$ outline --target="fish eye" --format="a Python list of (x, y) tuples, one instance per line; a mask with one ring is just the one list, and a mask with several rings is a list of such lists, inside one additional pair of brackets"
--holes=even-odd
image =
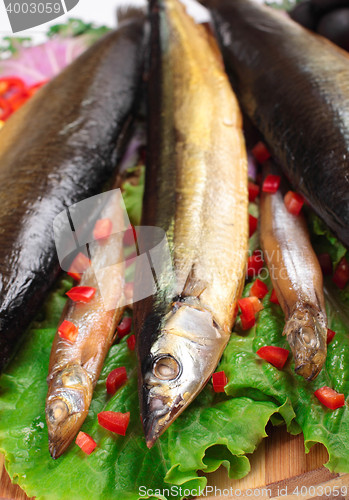
[(179, 375), (180, 371), (180, 365), (172, 356), (168, 355), (164, 355), (155, 359), (153, 363), (153, 373), (158, 379), (163, 380), (173, 380)]

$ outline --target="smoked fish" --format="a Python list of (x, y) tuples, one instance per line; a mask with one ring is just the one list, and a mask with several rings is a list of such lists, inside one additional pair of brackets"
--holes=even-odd
[(134, 317), (140, 366), (139, 389), (141, 412), (147, 445), (151, 447), (171, 423), (194, 399), (207, 383), (216, 367), (229, 338), (237, 310), (237, 303), (244, 283), (247, 255), (248, 227), (247, 160), (239, 106), (229, 84), (214, 37), (202, 26), (196, 25), (178, 0), (151, 0), (150, 5), (151, 29), (151, 52), (148, 71), (148, 143), (145, 193), (142, 226), (154, 226), (162, 229), (166, 234), (173, 266), (158, 258), (154, 265), (156, 288), (153, 296), (134, 304)]

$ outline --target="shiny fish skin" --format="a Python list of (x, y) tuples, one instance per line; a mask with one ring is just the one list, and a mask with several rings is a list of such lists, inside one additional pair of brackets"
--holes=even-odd
[[(260, 238), (261, 246), (279, 302), (284, 312), (286, 321), (283, 333), (287, 338), (292, 351), (295, 364), (295, 371), (306, 379), (311, 380), (315, 379), (321, 370), (326, 358), (327, 348), (327, 321), (324, 297), (322, 272), (316, 255), (311, 244), (306, 222), (302, 214), (295, 216), (287, 212), (282, 193), (279, 189), (278, 193), (272, 194), (262, 192), (260, 204)], [(278, 170), (271, 171), (266, 168), (265, 173), (274, 173)]]
[(303, 193), (314, 209), (345, 245), (349, 246), (349, 55), (320, 36), (309, 32), (274, 9), (261, 6), (249, 0), (201, 0), (211, 10), (221, 46), (227, 70), (243, 108), (264, 136), (270, 148), (294, 187)]
[(150, 448), (171, 423), (193, 400), (206, 384), (216, 367), (229, 338), (236, 313), (236, 305), (244, 282), (247, 253), (248, 228), (247, 219), (247, 162), (240, 109), (229, 84), (213, 38), (204, 28), (195, 24), (177, 0), (151, 1), (151, 23), (152, 27), (148, 90), (148, 107), (149, 113), (147, 168), (143, 225), (160, 227), (166, 232), (174, 266), (173, 272), (165, 264), (160, 272), (157, 268), (157, 292), (150, 298), (134, 305), (134, 314), (140, 370), (139, 389), (141, 412), (147, 444)]
[(0, 296), (0, 372), (8, 362), (29, 323), (33, 318), (60, 270), (54, 242), (52, 225), (55, 216), (67, 207), (99, 192), (115, 169), (116, 159), (120, 152), (120, 141), (139, 89), (142, 70), (145, 25), (143, 13), (139, 13), (137, 17), (123, 20), (118, 30), (107, 35), (83, 54), (61, 74), (43, 88), (24, 106), (10, 118), (0, 133)]
[[(48, 392), (46, 400), (46, 417), (49, 439), (49, 449), (52, 457), (57, 458), (62, 455), (75, 437), (87, 415), (92, 397), (93, 391), (98, 379), (106, 356), (111, 346), (115, 336), (116, 327), (120, 321), (123, 313), (124, 270), (117, 266), (109, 267), (114, 264), (123, 262), (123, 232), (113, 235), (105, 241), (95, 243), (93, 247), (90, 246), (92, 266), (83, 273), (79, 286), (91, 286), (97, 289), (95, 295), (89, 303), (73, 302), (70, 298), (60, 321), (67, 320), (73, 323), (79, 330), (76, 341), (72, 343), (62, 338), (56, 333), (51, 352), (48, 378)], [(104, 208), (100, 218), (108, 218), (113, 221), (113, 226), (121, 230), (124, 223), (123, 217), (124, 211), (113, 197)], [(114, 309), (106, 310), (99, 285), (103, 286), (104, 298), (111, 297), (116, 305)], [(95, 270), (105, 268), (97, 283)]]

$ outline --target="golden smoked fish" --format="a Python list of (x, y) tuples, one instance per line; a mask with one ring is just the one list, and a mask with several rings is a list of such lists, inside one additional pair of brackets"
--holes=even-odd
[(111, 194), (101, 213), (101, 219), (108, 219), (112, 222), (114, 231), (120, 231), (105, 239), (90, 244), (91, 264), (82, 276), (79, 286), (96, 288), (96, 292), (90, 302), (86, 303), (69, 300), (60, 320), (60, 324), (65, 320), (70, 322), (78, 328), (78, 335), (73, 343), (56, 333), (51, 351), (48, 378), (48, 392), (46, 400), (46, 417), (49, 439), (49, 450), (53, 458), (57, 458), (65, 451), (76, 435), (87, 416), (94, 388), (100, 375), (104, 360), (115, 338), (116, 327), (120, 321), (124, 308), (124, 281), (123, 242), (124, 210), (121, 195)]
[(166, 232), (173, 267), (156, 262), (156, 290), (152, 297), (134, 305), (140, 368), (139, 389), (142, 419), (148, 448), (152, 445), (171, 423), (194, 399), (206, 384), (216, 367), (229, 338), (236, 314), (236, 306), (244, 283), (247, 254), (248, 228), (247, 162), (240, 110), (225, 73), (215, 41), (203, 26), (196, 25), (178, 0), (152, 0), (151, 5), (151, 50), (148, 86), (148, 147), (143, 226), (158, 226)]
[(286, 336), (294, 357), (296, 373), (309, 380), (315, 379), (321, 370), (326, 358), (327, 348), (327, 320), (324, 297), (322, 272), (316, 255), (312, 247), (305, 219), (302, 214), (295, 216), (287, 211), (281, 190), (273, 194), (262, 192), (260, 204), (260, 242), (278, 300), (285, 314), (286, 323), (283, 332)]

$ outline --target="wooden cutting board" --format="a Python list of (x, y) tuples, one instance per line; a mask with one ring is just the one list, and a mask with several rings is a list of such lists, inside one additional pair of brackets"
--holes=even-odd
[[(228, 478), (226, 470), (223, 466), (214, 473), (207, 475), (209, 489), (205, 498), (212, 499), (235, 499), (243, 497), (264, 499), (268, 498), (288, 500), (306, 500), (310, 499), (319, 500), (344, 500), (349, 499), (349, 474), (342, 475), (330, 473), (323, 465), (328, 459), (327, 450), (321, 445), (315, 445), (307, 456), (304, 451), (303, 436), (290, 436), (284, 428), (267, 428), (269, 437), (263, 441), (257, 451), (250, 457), (251, 463), (251, 473), (242, 480), (232, 480)], [(17, 485), (13, 485), (3, 466), (3, 456), (0, 454), (0, 500), (28, 500), (27, 496)]]

